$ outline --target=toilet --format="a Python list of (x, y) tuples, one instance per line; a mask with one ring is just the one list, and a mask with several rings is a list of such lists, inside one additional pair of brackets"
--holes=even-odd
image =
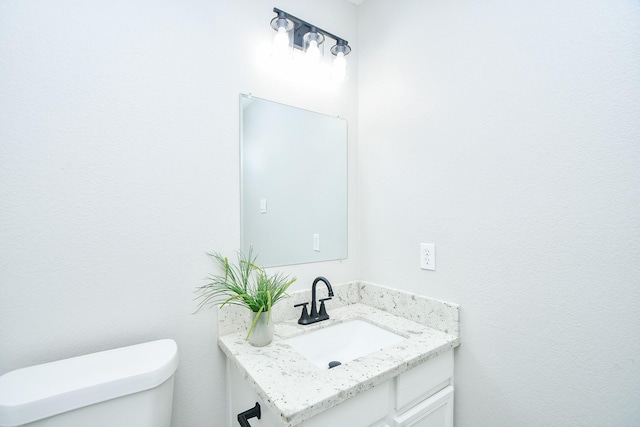
[(14, 370), (0, 377), (0, 427), (125, 427), (170, 427), (173, 397), (174, 374), (178, 365), (177, 345), (172, 339), (164, 339)]

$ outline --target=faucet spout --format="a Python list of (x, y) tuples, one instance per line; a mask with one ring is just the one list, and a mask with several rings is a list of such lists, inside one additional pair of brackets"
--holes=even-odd
[(328, 290), (328, 296), (333, 297), (334, 295), (332, 287), (329, 281), (325, 277), (319, 276), (314, 281), (312, 285), (312, 293), (314, 298), (315, 298), (316, 288), (318, 282), (323, 282), (326, 286)]
[(328, 296), (333, 297), (334, 295), (333, 290), (329, 281), (325, 277), (319, 276), (314, 281), (312, 285), (312, 303), (310, 316), (313, 318), (317, 318), (318, 316), (317, 306), (316, 299), (316, 287), (319, 282), (323, 282), (326, 286), (328, 290)]

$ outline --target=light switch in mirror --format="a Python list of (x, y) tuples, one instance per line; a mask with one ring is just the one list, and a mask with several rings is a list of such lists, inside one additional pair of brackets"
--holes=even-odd
[(241, 150), (241, 235), (242, 249), (246, 254), (251, 246), (259, 264), (266, 267), (342, 259), (347, 258), (347, 120), (274, 102), (248, 95), (240, 94)]

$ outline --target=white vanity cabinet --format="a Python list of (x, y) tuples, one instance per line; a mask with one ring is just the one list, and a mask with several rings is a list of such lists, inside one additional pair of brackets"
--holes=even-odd
[[(450, 350), (357, 395), (299, 424), (301, 427), (453, 427), (453, 350)], [(265, 405), (240, 372), (233, 364), (227, 360), (228, 405), (228, 427), (238, 427), (237, 414), (251, 408), (258, 402), (261, 406), (261, 419), (253, 418), (249, 420), (251, 427), (284, 427), (285, 423)], [(313, 387), (301, 378), (299, 393), (304, 393), (305, 387)]]

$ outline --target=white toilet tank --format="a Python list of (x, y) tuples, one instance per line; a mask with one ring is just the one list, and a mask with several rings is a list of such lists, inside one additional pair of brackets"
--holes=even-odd
[(178, 364), (177, 344), (172, 340), (165, 339), (72, 358), (15, 370), (0, 377), (0, 427), (28, 426), (36, 427), (169, 427), (171, 420), (174, 374)]

